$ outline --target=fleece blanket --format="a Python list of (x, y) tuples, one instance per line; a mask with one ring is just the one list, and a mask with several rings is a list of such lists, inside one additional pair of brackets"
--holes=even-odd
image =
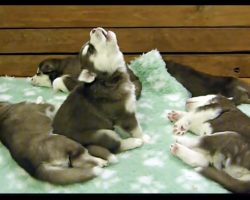
[[(201, 176), (190, 167), (183, 163), (178, 159), (171, 155), (169, 148), (170, 144), (174, 142), (172, 131), (172, 123), (166, 118), (166, 113), (172, 110), (184, 110), (184, 106), (186, 99), (190, 97), (190, 93), (167, 72), (164, 61), (157, 50), (153, 50), (132, 61), (129, 66), (140, 79), (143, 86), (142, 95), (140, 99), (137, 103), (137, 117), (145, 134), (148, 134), (151, 138), (149, 143), (137, 149), (118, 154), (119, 162), (107, 167), (102, 175), (87, 182), (64, 186), (57, 186), (34, 179), (21, 168), (11, 157), (8, 150), (0, 142), (0, 192), (3, 193), (227, 193), (229, 192), (216, 183)], [(42, 96), (44, 100), (50, 103), (60, 105), (67, 96), (67, 94), (60, 92), (54, 93), (52, 89), (32, 86), (29, 78), (0, 77), (0, 101), (20, 102), (21, 101), (35, 101), (38, 96)], [(250, 106), (242, 104), (241, 109), (248, 114), (250, 114)]]

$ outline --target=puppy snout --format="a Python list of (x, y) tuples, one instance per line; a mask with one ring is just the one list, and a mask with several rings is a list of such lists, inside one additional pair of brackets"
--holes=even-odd
[(96, 31), (96, 28), (95, 28), (91, 30), (91, 32), (93, 35)]

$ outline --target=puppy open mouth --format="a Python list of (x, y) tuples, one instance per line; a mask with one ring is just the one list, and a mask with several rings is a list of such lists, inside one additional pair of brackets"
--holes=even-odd
[(107, 40), (108, 38), (108, 32), (106, 32), (103, 30), (101, 31), (103, 35), (104, 35)]

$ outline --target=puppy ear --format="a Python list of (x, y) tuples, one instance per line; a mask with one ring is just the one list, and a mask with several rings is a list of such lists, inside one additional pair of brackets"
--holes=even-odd
[(55, 68), (53, 64), (51, 63), (46, 62), (42, 62), (39, 66), (41, 72), (42, 71), (44, 73), (46, 73), (54, 71)]

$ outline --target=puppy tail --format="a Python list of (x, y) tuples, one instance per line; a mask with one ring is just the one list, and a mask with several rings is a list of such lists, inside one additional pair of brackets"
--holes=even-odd
[(236, 179), (232, 177), (222, 170), (219, 170), (213, 167), (205, 167), (199, 169), (198, 172), (206, 177), (215, 181), (220, 184), (225, 188), (235, 193), (250, 193), (250, 181), (243, 181)]
[(102, 168), (98, 166), (90, 168), (77, 168), (71, 167), (71, 168), (59, 166), (55, 166), (48, 164), (42, 164), (37, 170), (35, 175), (34, 176), (44, 181), (50, 182), (50, 183), (58, 185), (64, 185), (76, 183), (84, 182), (93, 178), (101, 174), (103, 169)]

